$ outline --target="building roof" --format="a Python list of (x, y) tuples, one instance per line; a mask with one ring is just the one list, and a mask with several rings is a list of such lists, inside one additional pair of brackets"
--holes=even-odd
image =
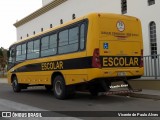
[(54, 8), (67, 1), (68, 0), (56, 0), (52, 2), (51, 2), (48, 4), (42, 7), (36, 11), (32, 13), (24, 18), (15, 23), (14, 25), (16, 28), (32, 20), (45, 13)]

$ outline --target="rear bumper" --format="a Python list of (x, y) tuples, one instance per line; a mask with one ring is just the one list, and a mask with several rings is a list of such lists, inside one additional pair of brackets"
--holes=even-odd
[(143, 77), (144, 72), (143, 68), (122, 68), (124, 69), (120, 68), (114, 68), (104, 69), (92, 68), (94, 69), (90, 69), (90, 72), (88, 72), (93, 74), (89, 74), (88, 79), (89, 77), (89, 81), (94, 79), (103, 78), (101, 79), (106, 78), (106, 79), (109, 78), (123, 78), (125, 77), (129, 79), (133, 79), (140, 78), (142, 75)]

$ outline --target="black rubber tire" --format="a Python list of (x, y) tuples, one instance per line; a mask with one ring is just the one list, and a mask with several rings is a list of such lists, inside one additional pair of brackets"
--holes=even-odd
[(53, 87), (52, 85), (45, 85), (45, 89), (49, 92), (52, 91)]
[(56, 76), (54, 80), (53, 85), (54, 94), (57, 99), (63, 100), (67, 98), (67, 88), (65, 84), (64, 78), (60, 75)]
[(16, 76), (14, 78), (13, 76), (12, 87), (14, 92), (20, 92), (21, 90), (21, 86), (18, 82), (18, 80)]

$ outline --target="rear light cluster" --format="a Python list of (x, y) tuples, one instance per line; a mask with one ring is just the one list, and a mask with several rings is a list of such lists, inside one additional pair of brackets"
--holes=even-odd
[(92, 67), (95, 68), (101, 68), (101, 67), (100, 55), (99, 48), (95, 48), (97, 49), (94, 49), (92, 60)]
[(143, 57), (143, 48), (141, 51), (141, 58), (140, 63), (140, 67), (143, 67), (144, 66)]

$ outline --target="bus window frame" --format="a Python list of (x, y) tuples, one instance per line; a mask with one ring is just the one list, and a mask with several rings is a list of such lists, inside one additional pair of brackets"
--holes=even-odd
[[(40, 37), (37, 37), (33, 38), (33, 39), (26, 42), (26, 47), (27, 45), (26, 50), (27, 48), (26, 53), (26, 59), (24, 60), (28, 60), (39, 59), (40, 57), (41, 50), (40, 52), (41, 49), (40, 48), (41, 42), (41, 38)], [(35, 58), (28, 58), (27, 54), (28, 56), (28, 44), (29, 42), (33, 42), (33, 52), (30, 53), (35, 53), (34, 50), (35, 45), (34, 47), (35, 41), (39, 41), (39, 49), (38, 53), (39, 51), (39, 56)]]
[[(47, 33), (42, 34), (38, 36), (32, 38), (25, 41), (19, 42), (21, 43), (13, 44), (10, 48), (14, 47), (14, 52), (16, 48), (19, 44), (20, 45), (26, 44), (26, 59), (24, 60), (19, 61), (15, 61), (16, 59), (16, 55), (14, 55), (14, 65), (18, 65), (16, 64), (23, 62), (27, 60), (31, 60), (50, 57), (61, 55), (69, 54), (74, 53), (81, 52), (86, 50), (87, 37), (88, 31), (89, 20), (87, 18), (82, 20), (81, 20), (71, 24), (65, 26), (54, 30)], [(79, 41), (78, 50), (76, 51), (62, 54), (59, 54), (58, 48), (59, 44), (59, 34), (60, 32), (65, 30), (68, 29), (68, 30), (73, 28), (75, 27), (79, 27), (79, 35), (78, 40), (79, 38), (78, 43)], [(49, 36), (54, 34), (57, 34), (57, 53), (55, 55), (51, 55), (42, 57), (41, 54), (41, 39), (46, 36), (48, 35)], [(37, 58), (33, 58), (29, 59), (27, 58), (28, 48), (28, 43), (32, 41), (34, 42), (36, 40), (40, 40), (39, 45), (40, 43), (39, 48), (39, 57)], [(85, 26), (85, 33), (84, 37), (85, 41), (84, 48), (82, 51), (80, 48), (80, 28), (83, 23)]]
[[(16, 45), (12, 45), (11, 47), (10, 45), (9, 52), (9, 58), (12, 57), (12, 62), (9, 61), (9, 59), (8, 59), (8, 63), (7, 70), (8, 70), (15, 66), (16, 62)], [(12, 51), (10, 55), (10, 53), (11, 49)]]
[[(64, 29), (63, 30), (58, 32), (58, 52), (57, 50), (58, 55), (68, 54), (72, 53), (76, 53), (76, 52), (80, 51), (79, 46), (80, 42), (79, 41), (79, 31), (80, 33), (79, 29), (79, 25), (75, 26), (77, 25), (75, 25), (71, 27), (68, 27)], [(78, 49), (75, 51), (73, 51), (65, 53), (59, 53), (59, 47), (62, 47), (60, 46), (59, 45), (59, 34), (62, 32), (67, 30), (68, 32), (68, 46), (69, 44), (69, 37), (70, 39), (69, 35), (69, 31), (74, 28), (78, 27), (76, 28), (78, 28)], [(62, 45), (65, 46), (67, 45)]]
[[(88, 19), (84, 19), (82, 20), (77, 22), (69, 25), (61, 28), (59, 29), (57, 34), (58, 36), (58, 43), (57, 50), (59, 46), (59, 34), (61, 31), (65, 31), (67, 28), (69, 32), (69, 29), (71, 29), (75, 27), (79, 27), (79, 36), (78, 40), (79, 38), (78, 43), (79, 41), (78, 50), (76, 51), (67, 53), (59, 54), (59, 51), (57, 51), (57, 55), (62, 55), (74, 53), (79, 52), (85, 51), (86, 49), (87, 38), (88, 30), (89, 20)], [(80, 28), (83, 23), (85, 25), (85, 29), (83, 30), (85, 30), (84, 39), (85, 40), (84, 45), (84, 49), (80, 49)]]

